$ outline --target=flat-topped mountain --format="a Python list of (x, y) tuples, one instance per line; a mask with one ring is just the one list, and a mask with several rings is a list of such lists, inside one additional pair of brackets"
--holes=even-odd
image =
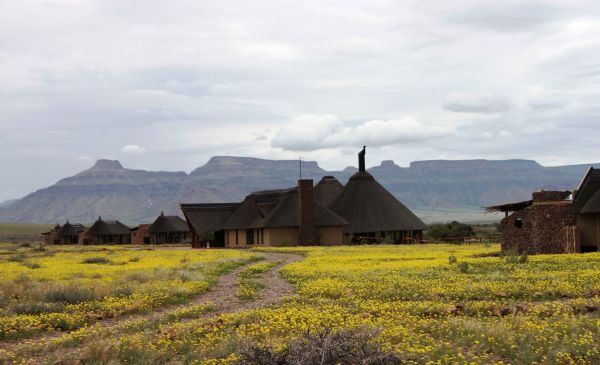
[[(182, 172), (145, 171), (124, 168), (119, 161), (100, 160), (92, 167), (0, 208), (0, 221), (42, 223), (57, 223), (67, 219), (78, 222), (92, 222), (100, 215), (133, 224), (152, 221), (163, 209), (168, 214), (180, 214), (179, 202), (239, 202), (252, 191), (295, 186), (299, 175), (299, 160), (268, 160), (244, 157), (216, 156), (189, 174)], [(590, 164), (553, 167), (544, 167), (532, 160), (437, 160), (412, 162), (409, 167), (401, 167), (389, 160), (367, 170), (383, 185), (406, 205), (426, 221), (444, 221), (450, 219), (475, 220), (495, 219), (482, 213), (482, 206), (528, 199), (532, 191), (543, 189), (574, 189)], [(302, 161), (302, 177), (317, 180), (326, 175), (333, 175), (344, 184), (356, 170), (353, 166), (340, 171), (326, 171), (313, 161)]]

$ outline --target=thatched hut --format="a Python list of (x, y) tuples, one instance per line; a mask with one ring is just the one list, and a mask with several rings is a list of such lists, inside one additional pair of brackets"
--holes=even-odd
[(97, 221), (84, 232), (82, 234), (80, 242), (83, 244), (131, 244), (131, 229), (117, 220), (113, 221), (103, 220), (100, 216)]
[(58, 234), (59, 244), (78, 244), (79, 242), (80, 234), (85, 231), (85, 227), (81, 224), (72, 224), (67, 220), (65, 224), (58, 230)]
[(51, 231), (43, 233), (45, 237), (45, 244), (54, 245), (79, 244), (80, 234), (85, 231), (85, 227), (81, 224), (72, 224), (67, 220), (65, 224), (61, 227), (58, 223)]
[(418, 217), (374, 179), (372, 175), (366, 171), (365, 164), (366, 149), (364, 148), (359, 154), (359, 171), (352, 176), (341, 192), (329, 205), (330, 209), (349, 223), (343, 229), (347, 242), (383, 242), (387, 241), (395, 243), (417, 242), (422, 240), (422, 231), (427, 227)]
[(188, 239), (190, 235), (190, 231), (186, 222), (178, 216), (165, 216), (163, 211), (161, 214), (149, 227), (148, 231), (151, 244), (181, 243)]
[(42, 233), (44, 237), (44, 243), (47, 245), (56, 245), (60, 244), (60, 240), (58, 234), (58, 233), (61, 228), (61, 226), (57, 223), (50, 231)]

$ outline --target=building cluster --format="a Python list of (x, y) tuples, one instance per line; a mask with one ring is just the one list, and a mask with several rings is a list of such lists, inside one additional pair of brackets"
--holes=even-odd
[(185, 221), (177, 216), (165, 216), (163, 212), (152, 224), (142, 224), (137, 227), (131, 228), (116, 220), (103, 220), (100, 216), (97, 221), (87, 228), (81, 224), (72, 224), (67, 220), (63, 226), (57, 224), (53, 229), (48, 232), (44, 233), (45, 243), (52, 245), (75, 244), (91, 245), (104, 244), (150, 244), (183, 243), (189, 240), (190, 234), (189, 230)]
[(590, 168), (575, 191), (541, 191), (533, 193), (531, 200), (487, 207), (487, 211), (494, 212), (505, 212), (505, 218), (500, 222), (502, 251), (513, 251), (519, 253), (540, 254), (588, 252), (598, 251), (600, 243), (600, 170)]
[(359, 154), (359, 169), (344, 186), (332, 176), (324, 176), (315, 187), (311, 179), (300, 179), (296, 187), (285, 189), (254, 192), (239, 203), (181, 204), (181, 208), (186, 220), (173, 216), (160, 215), (152, 224), (143, 224), (131, 229), (118, 221), (98, 220), (89, 227), (67, 222), (62, 226), (58, 225), (44, 236), (47, 244), (154, 244), (191, 242), (193, 247), (226, 247), (239, 248), (257, 246), (318, 245), (335, 245), (354, 243), (405, 243), (421, 241), (425, 224), (381, 185), (365, 169), (365, 147)]
[[(177, 216), (166, 216), (162, 213), (152, 224), (143, 224), (131, 229), (118, 221), (98, 220), (89, 227), (67, 221), (63, 226), (58, 225), (44, 235), (47, 244), (146, 244), (191, 243), (193, 247), (217, 247), (240, 248), (263, 246), (330, 245), (365, 243), (409, 243), (422, 241), (425, 224), (412, 212), (382, 186), (365, 168), (365, 147), (359, 154), (359, 169), (344, 185), (332, 176), (325, 176), (315, 186), (311, 179), (300, 179), (297, 186), (285, 189), (253, 192), (240, 203), (214, 203), (180, 204), (185, 220)], [(502, 251), (533, 254), (568, 253), (598, 251), (600, 244), (600, 170), (591, 168), (575, 191), (535, 191), (530, 200), (488, 207), (486, 211), (506, 213), (500, 224)]]
[(403, 243), (420, 241), (426, 225), (413, 213), (382, 186), (365, 170), (365, 148), (359, 154), (359, 171), (353, 175), (345, 186), (331, 176), (326, 176), (314, 187), (313, 180), (305, 179), (298, 180), (298, 186), (287, 189), (254, 192), (238, 203), (184, 204), (181, 207), (192, 233), (192, 247), (230, 247), (234, 248), (258, 246), (315, 245), (336, 245), (354, 243)]

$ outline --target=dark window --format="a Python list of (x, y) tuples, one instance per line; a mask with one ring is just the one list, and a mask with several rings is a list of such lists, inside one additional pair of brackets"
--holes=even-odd
[(246, 232), (246, 244), (254, 244), (254, 230), (252, 229), (247, 229)]
[(236, 246), (239, 245), (239, 231), (237, 230), (235, 231), (236, 235)]
[(517, 218), (515, 221), (515, 227), (518, 228), (522, 228), (523, 224), (522, 220), (521, 218)]
[(260, 244), (264, 244), (264, 228), (261, 228), (260, 231)]

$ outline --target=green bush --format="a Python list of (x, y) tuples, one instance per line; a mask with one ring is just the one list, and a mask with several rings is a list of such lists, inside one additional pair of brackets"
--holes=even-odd
[(461, 223), (457, 221), (453, 221), (446, 224), (432, 224), (428, 229), (426, 233), (427, 238), (435, 240), (450, 240), (457, 239), (465, 237), (470, 237), (474, 235), (474, 231), (471, 225)]
[(463, 273), (467, 273), (469, 269), (469, 264), (466, 262), (460, 262), (459, 267), (460, 272)]
[(456, 256), (454, 255), (450, 255), (449, 258), (449, 264), (454, 264), (458, 262), (456, 261), (458, 261)]

